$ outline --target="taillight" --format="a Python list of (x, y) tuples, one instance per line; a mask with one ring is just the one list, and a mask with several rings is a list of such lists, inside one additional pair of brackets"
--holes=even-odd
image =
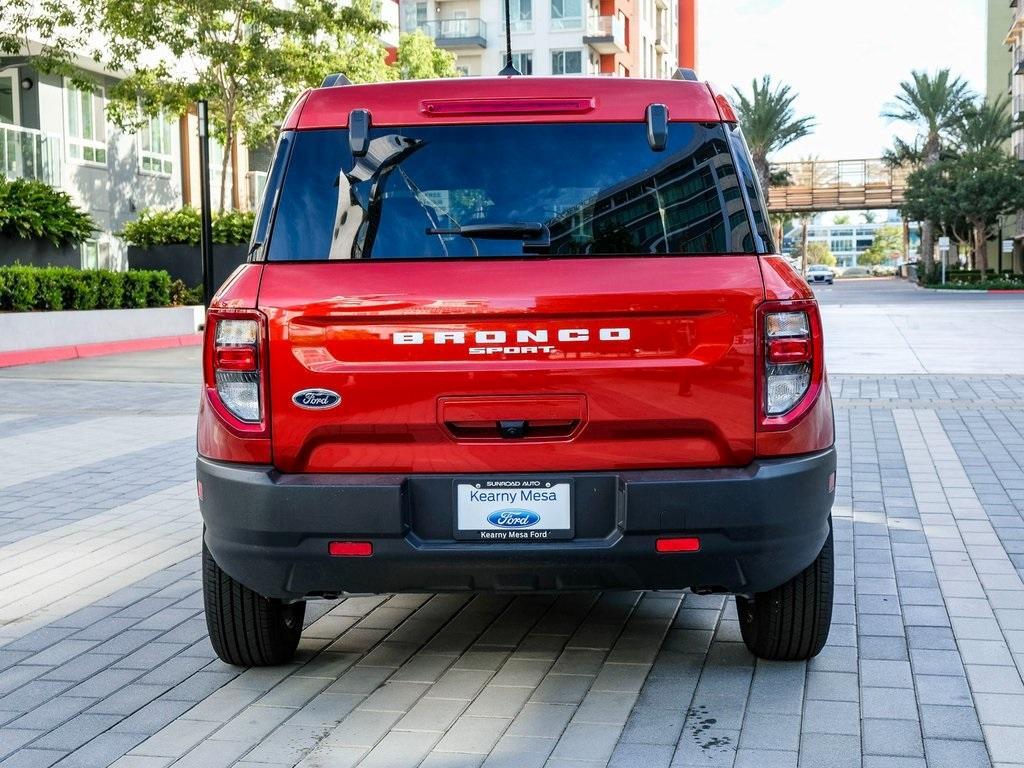
[(821, 328), (818, 312), (813, 302), (812, 301), (769, 302), (761, 307), (759, 329), (762, 336), (761, 428), (788, 428), (812, 403), (820, 386), (823, 375)]
[(811, 378), (811, 334), (807, 313), (803, 311), (771, 313), (765, 315), (765, 343), (767, 352), (765, 362), (765, 413), (769, 416), (779, 416), (791, 410), (808, 391)]
[(264, 354), (265, 320), (262, 314), (254, 310), (214, 310), (209, 312), (206, 345), (206, 384), (212, 400), (226, 422), (235, 429), (246, 434), (261, 430), (265, 421), (265, 365)]

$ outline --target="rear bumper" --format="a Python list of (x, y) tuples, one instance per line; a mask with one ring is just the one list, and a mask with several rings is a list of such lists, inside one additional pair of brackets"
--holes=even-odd
[[(206, 542), (218, 564), (231, 576), (264, 596), (290, 599), (347, 593), (695, 588), (747, 594), (767, 590), (791, 578), (815, 559), (827, 535), (834, 492), (828, 489), (830, 475), (836, 470), (833, 448), (818, 453), (788, 458), (757, 461), (743, 468), (575, 473), (559, 473), (575, 481), (576, 538), (562, 541), (501, 543), (455, 541), (452, 537), (452, 484), (456, 476), (422, 475), (284, 475), (267, 466), (227, 464), (199, 458), (197, 464)], [(659, 536), (699, 536), (701, 544), (698, 552), (658, 554), (654, 545)], [(327, 544), (334, 540), (370, 541), (374, 549), (371, 557), (330, 557)]]

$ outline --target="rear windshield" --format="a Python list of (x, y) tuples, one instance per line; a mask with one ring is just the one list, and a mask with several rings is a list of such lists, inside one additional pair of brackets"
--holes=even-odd
[(373, 129), (365, 156), (353, 157), (346, 131), (336, 129), (298, 132), (292, 137), (286, 171), (274, 214), (267, 258), (280, 261), (342, 259), (419, 259), (550, 256), (756, 253), (743, 186), (738, 179), (725, 128), (720, 124), (671, 123), (665, 150), (651, 150), (645, 124), (579, 124), (422, 126)]

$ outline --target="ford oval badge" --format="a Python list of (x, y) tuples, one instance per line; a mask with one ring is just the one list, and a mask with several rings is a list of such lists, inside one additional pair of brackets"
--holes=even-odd
[(326, 389), (312, 388), (297, 392), (291, 397), (294, 404), (301, 408), (315, 410), (321, 410), (333, 408), (340, 404), (342, 398), (338, 393)]
[(492, 512), (487, 518), (488, 522), (493, 525), (505, 528), (526, 528), (537, 524), (540, 520), (540, 516), (536, 513), (528, 510), (510, 508)]

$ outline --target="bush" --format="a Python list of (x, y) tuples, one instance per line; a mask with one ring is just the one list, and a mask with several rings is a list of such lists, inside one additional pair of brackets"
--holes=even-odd
[(63, 267), (47, 267), (12, 266), (0, 268), (0, 311), (63, 310), (74, 310), (161, 307), (183, 304), (201, 303), (201, 289), (187, 289), (183, 283), (177, 290), (166, 271), (135, 271), (123, 273), (101, 270), (80, 270)]
[(57, 246), (77, 244), (91, 237), (96, 227), (90, 216), (78, 208), (67, 194), (39, 181), (22, 179), (9, 180), (0, 175), (0, 235), (11, 238), (34, 239), (45, 239)]
[(203, 287), (201, 284), (190, 289), (181, 279), (172, 281), (170, 288), (170, 296), (172, 305), (197, 305), (203, 303)]
[[(201, 222), (199, 210), (188, 207), (173, 211), (143, 210), (137, 219), (126, 224), (121, 234), (128, 243), (143, 248), (151, 248), (156, 246), (178, 244), (199, 245), (201, 233)], [(213, 215), (212, 228), (213, 243), (222, 244), (243, 244), (248, 242), (254, 225), (254, 212), (230, 211)]]

